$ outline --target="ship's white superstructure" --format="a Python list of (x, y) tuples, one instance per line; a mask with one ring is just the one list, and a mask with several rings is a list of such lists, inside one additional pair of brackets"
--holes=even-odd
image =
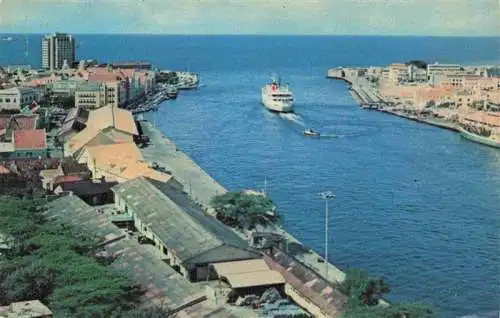
[(281, 84), (280, 80), (273, 79), (273, 80), (262, 88), (261, 95), (262, 102), (265, 107), (270, 111), (287, 113), (288, 112), (293, 112), (293, 95), (290, 89), (286, 86)]

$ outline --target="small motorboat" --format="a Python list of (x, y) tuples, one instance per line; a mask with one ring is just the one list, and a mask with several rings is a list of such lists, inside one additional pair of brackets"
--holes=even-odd
[(315, 131), (314, 130), (309, 128), (310, 129), (305, 129), (303, 132), (304, 135), (307, 136), (319, 136), (319, 133)]

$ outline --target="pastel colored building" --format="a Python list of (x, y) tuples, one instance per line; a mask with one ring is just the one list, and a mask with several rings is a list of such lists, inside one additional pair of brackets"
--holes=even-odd
[(174, 179), (171, 175), (157, 171), (148, 166), (140, 151), (134, 143), (129, 142), (117, 143), (91, 146), (87, 146), (76, 158), (80, 163), (86, 163), (94, 179), (103, 179), (109, 182), (125, 182), (141, 176), (169, 184), (177, 188), (182, 188), (181, 184)]
[(388, 81), (392, 83), (396, 83), (405, 82), (409, 80), (409, 76), (408, 67), (406, 64), (402, 63), (394, 63), (390, 65), (389, 64), (388, 71), (389, 71), (388, 76)]
[(33, 102), (38, 102), (41, 100), (39, 91), (34, 88), (30, 87), (12, 87), (14, 88), (2, 89), (0, 91), (0, 110), (4, 109), (9, 110), (20, 110), (23, 106), (27, 106)]
[(84, 129), (80, 131), (64, 143), (64, 152), (65, 156), (78, 156), (79, 152), (86, 146), (109, 144), (123, 142), (133, 142), (134, 138), (138, 133), (135, 121), (132, 114), (128, 111), (121, 109), (112, 105), (108, 105), (101, 108), (90, 111)]
[(45, 129), (34, 129), (32, 130), (14, 130), (12, 133), (12, 141), (0, 141), (0, 158), (10, 159), (33, 158), (47, 158), (47, 143)]

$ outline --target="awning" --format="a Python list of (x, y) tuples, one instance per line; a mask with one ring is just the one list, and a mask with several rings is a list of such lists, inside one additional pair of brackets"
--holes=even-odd
[(230, 285), (234, 289), (239, 288), (274, 285), (279, 284), (284, 284), (285, 281), (281, 273), (270, 269), (266, 262), (262, 259), (255, 259), (249, 260), (231, 262), (217, 263), (212, 265), (219, 277), (224, 278)]
[(224, 276), (224, 277), (233, 289), (241, 288), (245, 288), (259, 286), (265, 286), (282, 284), (286, 283), (283, 277), (278, 271), (272, 270), (267, 270), (263, 271), (253, 272), (248, 273), (232, 274)]
[(258, 271), (268, 270), (270, 269), (266, 262), (262, 259), (251, 259), (253, 260), (248, 260), (229, 262), (216, 263), (212, 265), (215, 270), (219, 276), (224, 276), (232, 274), (246, 273)]

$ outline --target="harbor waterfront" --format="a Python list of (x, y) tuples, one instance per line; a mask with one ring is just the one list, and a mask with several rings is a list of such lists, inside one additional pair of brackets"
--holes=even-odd
[[(227, 192), (228, 191), (216, 181), (183, 152), (167, 137), (158, 130), (152, 126), (151, 122), (143, 121), (141, 123), (144, 134), (150, 138), (150, 145), (142, 150), (145, 158), (149, 162), (155, 162), (172, 173), (185, 187), (190, 196), (203, 205), (205, 209), (210, 210), (211, 207), (210, 202), (213, 196)], [(345, 279), (345, 274), (332, 264), (329, 264), (327, 274), (324, 263), (319, 263), (317, 259), (321, 258), (317, 253), (311, 251), (296, 256), (299, 260), (327, 279), (332, 282), (341, 282)], [(294, 236), (286, 232), (280, 232), (285, 234), (288, 244), (302, 245)]]
[[(391, 287), (389, 300), (429, 304), (438, 310), (440, 318), (483, 313), (498, 309), (499, 280), (498, 237), (500, 190), (500, 155), (498, 151), (466, 140), (452, 132), (417, 123), (418, 117), (411, 121), (359, 108), (349, 95), (344, 82), (324, 80), (325, 69), (338, 65), (386, 65), (396, 59), (411, 60), (415, 55), (431, 62), (453, 56), (455, 63), (481, 62), (493, 59), (495, 40), (462, 38), (377, 37), (143, 36), (116, 36), (82, 35), (78, 55), (106, 61), (147, 60), (161, 69), (186, 69), (196, 71), (202, 80), (196, 91), (182, 90), (177, 100), (164, 101), (153, 99), (152, 108), (159, 111), (142, 115), (157, 128), (143, 125), (150, 137), (137, 132), (131, 115), (118, 108), (152, 92), (152, 72), (89, 66), (84, 75), (93, 81), (119, 74), (121, 83), (139, 81), (126, 89), (125, 100), (111, 98), (120, 86), (99, 86), (108, 91), (103, 100), (89, 98), (97, 92), (95, 85), (83, 85), (75, 96), (75, 104), (96, 109), (91, 111), (75, 108), (52, 117), (60, 125), (56, 140), (53, 131), (38, 130), (26, 115), (25, 128), (42, 139), (47, 135), (47, 151), (25, 152), (22, 147), (3, 147), (9, 156), (29, 156), (19, 168), (28, 181), (42, 169), (45, 177), (36, 190), (42, 191), (49, 173), (66, 174), (55, 167), (59, 159), (36, 157), (48, 155), (63, 139), (65, 154), (82, 160), (95, 179), (120, 182), (117, 188), (130, 186), (129, 195), (113, 198), (120, 212), (131, 210), (135, 221), (142, 223), (150, 215), (164, 212), (161, 207), (166, 198), (142, 181), (131, 181), (136, 175), (149, 176), (176, 186), (175, 178), (179, 178), (188, 194), (205, 204), (214, 195), (229, 190), (264, 188), (279, 209), (284, 229), (316, 252), (308, 262), (321, 274), (325, 263), (318, 259), (325, 256), (339, 268), (329, 267), (328, 276), (341, 280), (341, 271), (350, 266), (367, 270), (370, 274), (385, 278)], [(295, 101), (293, 114), (272, 114), (260, 105), (260, 86), (274, 72), (284, 75), (293, 87)], [(0, 47), (0, 53), (7, 63), (19, 63), (19, 41)], [(97, 142), (118, 141), (108, 145), (83, 145), (94, 132), (99, 135)], [(143, 147), (141, 152), (132, 144), (121, 145), (122, 138), (138, 144), (153, 140), (153, 147)], [(25, 63), (37, 65), (39, 56), (35, 60), (26, 46)], [(178, 241), (168, 237), (164, 243), (176, 253)], [(142, 203), (145, 216), (136, 216), (133, 207)], [(325, 193), (334, 193), (328, 204), (330, 211), (325, 214)], [(146, 164), (146, 160), (164, 165), (162, 172)], [(319, 131), (320, 138), (305, 137), (304, 131)], [(23, 105), (23, 112), (34, 112), (38, 105)], [(41, 78), (26, 78), (42, 90)], [(141, 232), (150, 234), (147, 227), (135, 226)], [(73, 80), (64, 80), (70, 93)], [(120, 197), (135, 201), (121, 205)], [(184, 240), (192, 242), (195, 235), (188, 235)], [(304, 51), (290, 50), (298, 47), (307, 47)], [(50, 76), (44, 79), (50, 82), (58, 76)], [(2, 173), (12, 175), (6, 166)]]

